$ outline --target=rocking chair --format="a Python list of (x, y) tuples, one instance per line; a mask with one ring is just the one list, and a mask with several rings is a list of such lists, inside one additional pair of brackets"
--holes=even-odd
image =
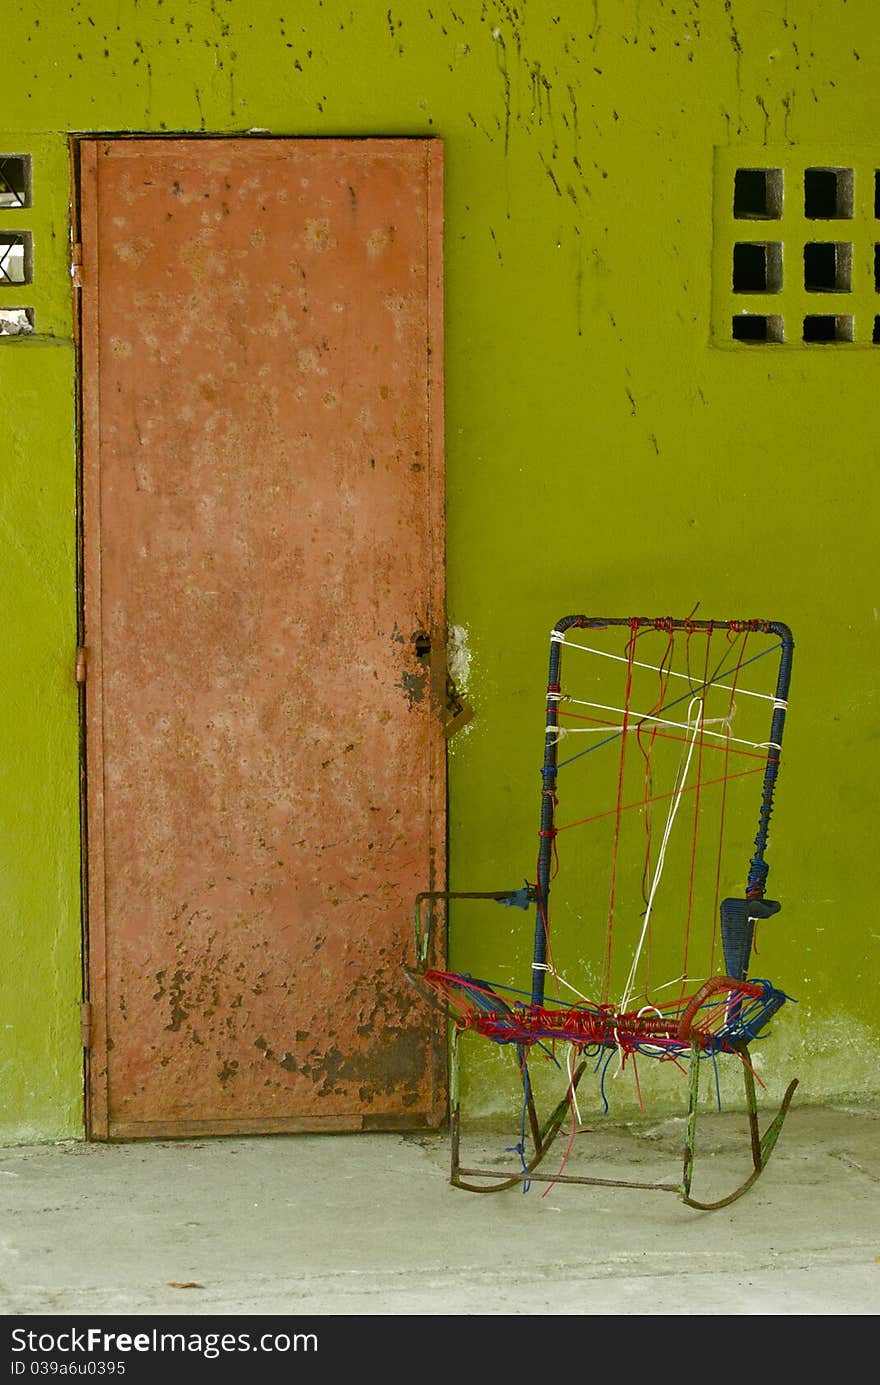
[[(622, 1186), (674, 1192), (690, 1207), (707, 1210), (727, 1206), (750, 1189), (767, 1165), (798, 1083), (790, 1081), (777, 1114), (760, 1130), (751, 1043), (765, 1039), (768, 1023), (790, 997), (767, 980), (749, 976), (757, 925), (780, 911), (779, 902), (765, 898), (767, 845), (788, 702), (793, 640), (787, 625), (760, 620), (608, 619), (574, 615), (560, 620), (551, 632), (536, 878), (518, 890), (421, 892), (415, 902), (415, 964), (409, 977), (452, 1021), (450, 1086), (451, 1184), (475, 1192), (497, 1191), (533, 1182)], [(632, 1073), (641, 1105), (637, 1063), (646, 1057), (688, 1073), (688, 1110), (682, 1173), (676, 1182), (601, 1178), (563, 1171), (537, 1172), (567, 1119), (577, 1134), (578, 1088), (591, 1069), (607, 1112), (606, 1079), (610, 1065)], [(437, 901), (485, 899), (536, 911), (531, 976), (524, 989), (432, 967)], [(472, 1167), (461, 1160), (460, 1043), (464, 1032), (481, 1036), (515, 1055), (521, 1106), (517, 1168)], [(719, 1063), (721, 1059), (742, 1066), (749, 1135), (751, 1171), (731, 1193), (712, 1202), (692, 1197), (701, 1068), (713, 1068), (720, 1106)], [(542, 1121), (530, 1066), (538, 1056), (555, 1065), (565, 1076), (565, 1092)], [(744, 890), (729, 873), (748, 859)], [(593, 949), (593, 964), (584, 965), (581, 948), (586, 941)], [(551, 882), (557, 918), (551, 945)]]

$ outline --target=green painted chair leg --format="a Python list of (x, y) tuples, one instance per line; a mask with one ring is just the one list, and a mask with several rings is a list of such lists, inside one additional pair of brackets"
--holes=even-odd
[(694, 1167), (697, 1117), (699, 1093), (700, 1053), (698, 1046), (695, 1041), (692, 1045), (689, 1072), (689, 1099), (682, 1181), (679, 1192), (683, 1201), (687, 1202), (689, 1199)]
[(453, 1029), (450, 1066), (451, 1185), (462, 1190), (481, 1193), (502, 1191), (522, 1184), (540, 1165), (553, 1143), (570, 1108), (570, 1100), (586, 1068), (586, 1063), (581, 1063), (574, 1072), (570, 1088), (542, 1126), (539, 1122), (528, 1077), (522, 1069), (527, 1114), (533, 1145), (533, 1153), (522, 1172), (492, 1182), (476, 1183), (465, 1181), (465, 1177), (493, 1178), (492, 1172), (466, 1168), (461, 1165), (460, 1156), (461, 1125), (459, 1087), (459, 1030)]
[(753, 1185), (766, 1167), (777, 1140), (799, 1081), (793, 1078), (786, 1091), (779, 1110), (770, 1123), (764, 1133), (760, 1136), (754, 1074), (749, 1059), (748, 1047), (744, 1045), (739, 1050), (743, 1065), (747, 1112), (749, 1124), (753, 1170), (750, 1176), (727, 1197), (711, 1202), (698, 1201), (690, 1196), (695, 1158), (695, 1141), (697, 1106), (699, 1083), (699, 1052), (695, 1044), (691, 1056), (691, 1079), (687, 1137), (680, 1197), (686, 1205), (699, 1210), (715, 1210), (729, 1205), (745, 1194)]
[(571, 1108), (570, 1103), (573, 1096), (586, 1069), (586, 1062), (581, 1062), (574, 1070), (569, 1089), (557, 1105), (541, 1129), (539, 1142), (545, 1153), (558, 1133), (565, 1117)]

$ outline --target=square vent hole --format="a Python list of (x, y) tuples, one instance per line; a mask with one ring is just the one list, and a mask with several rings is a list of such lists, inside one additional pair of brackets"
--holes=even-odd
[(779, 219), (782, 215), (783, 193), (783, 171), (779, 169), (742, 168), (736, 170), (734, 181), (734, 217), (738, 219)]
[(31, 161), (29, 156), (21, 155), (0, 154), (0, 209), (29, 207), (31, 203)]
[(779, 292), (782, 288), (782, 242), (738, 242), (733, 247), (733, 291), (738, 292)]
[(852, 342), (854, 338), (854, 320), (852, 315), (807, 315), (803, 322), (803, 341), (808, 342), (824, 343), (837, 342)]
[(851, 289), (852, 269), (852, 247), (851, 243), (826, 242), (812, 242), (804, 245), (804, 286), (807, 291), (816, 292), (843, 292)]
[(26, 335), (32, 333), (34, 329), (34, 314), (31, 308), (5, 308), (0, 308), (0, 337), (7, 336)]
[(767, 315), (745, 313), (735, 315), (732, 319), (732, 338), (737, 341), (754, 344), (764, 342), (780, 342), (784, 341), (783, 330), (783, 320), (781, 315)]
[(809, 219), (847, 219), (853, 217), (853, 170), (842, 168), (807, 168), (804, 175), (804, 202), (805, 216)]
[(31, 283), (31, 236), (30, 232), (0, 231), (0, 285)]

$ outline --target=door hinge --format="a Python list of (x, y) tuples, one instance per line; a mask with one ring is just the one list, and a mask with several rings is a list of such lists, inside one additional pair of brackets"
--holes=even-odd
[(75, 666), (75, 677), (77, 685), (82, 685), (86, 683), (87, 665), (87, 649), (82, 646), (77, 646)]
[(89, 1050), (91, 1046), (92, 1009), (90, 1001), (83, 1001), (81, 1008), (81, 1026), (82, 1046), (84, 1050)]
[(71, 246), (71, 264), (70, 271), (72, 284), (75, 289), (82, 289), (82, 244), (76, 243)]

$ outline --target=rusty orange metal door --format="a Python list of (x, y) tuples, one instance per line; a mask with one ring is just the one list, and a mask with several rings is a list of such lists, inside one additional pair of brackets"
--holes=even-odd
[(431, 139), (114, 138), (79, 142), (80, 305), (87, 840), (88, 992), (92, 1016), (87, 1068), (88, 1129), (92, 1139), (435, 1126), (445, 1113), (445, 1038), (404, 978), (415, 892), (445, 880), (445, 826), (442, 394), (442, 143)]

